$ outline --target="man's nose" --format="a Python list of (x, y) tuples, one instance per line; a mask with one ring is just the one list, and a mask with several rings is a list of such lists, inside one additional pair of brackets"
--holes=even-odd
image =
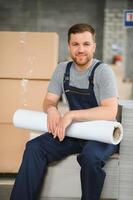
[(80, 45), (78, 49), (79, 52), (84, 52), (84, 48), (83, 45)]

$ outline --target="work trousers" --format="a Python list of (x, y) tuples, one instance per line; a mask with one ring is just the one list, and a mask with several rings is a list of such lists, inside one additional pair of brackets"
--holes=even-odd
[(99, 200), (103, 185), (105, 177), (105, 173), (103, 169), (102, 169), (105, 164), (105, 162), (109, 157), (111, 155), (117, 150), (117, 146), (110, 144), (103, 143), (95, 141), (91, 141), (66, 137), (61, 143), (57, 138), (53, 138), (52, 134), (46, 133), (28, 142), (24, 153), (22, 163), (15, 182), (11, 195), (10, 200), (37, 200), (43, 180), (45, 176), (46, 171), (49, 164), (55, 161), (58, 161), (72, 154), (78, 153), (77, 160), (81, 167), (80, 178), (81, 176), (81, 181), (82, 195), (81, 200)]

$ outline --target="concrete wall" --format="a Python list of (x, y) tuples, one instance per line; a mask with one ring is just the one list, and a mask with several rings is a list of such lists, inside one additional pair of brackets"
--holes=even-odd
[(133, 64), (132, 60), (133, 54), (133, 47), (132, 43), (133, 37), (133, 27), (131, 28), (126, 28), (124, 25), (124, 10), (129, 9), (133, 9), (133, 1), (129, 0), (115, 0), (109, 1), (111, 0), (106, 0), (105, 10), (104, 21), (104, 36), (103, 55), (104, 61), (110, 63), (112, 62), (112, 59), (115, 54), (119, 53), (123, 55), (123, 61), (122, 65), (124, 72), (124, 79), (127, 81), (132, 81), (133, 83)]
[(103, 36), (104, 12), (105, 0), (98, 1), (100, 0), (74, 0), (76, 1), (68, 0), (11, 0), (0, 0), (0, 30), (21, 31), (42, 31), (46, 32), (53, 31), (58, 33), (60, 37), (59, 56), (59, 61), (68, 59), (67, 46), (66, 48), (67, 42), (67, 33), (68, 27), (76, 23), (84, 22), (85, 23), (89, 23), (93, 25), (97, 32), (97, 46), (96, 57), (102, 58), (103, 46)]
[[(133, 84), (133, 27), (132, 28), (128, 28), (126, 29), (127, 39), (126, 48), (126, 52), (125, 67), (125, 80), (128, 80), (132, 82)], [(128, 1), (127, 8), (130, 9), (132, 8), (133, 11), (133, 1), (129, 0)], [(133, 89), (132, 91), (132, 98), (133, 96)]]
[(109, 1), (111, 0), (106, 0), (105, 14), (104, 17), (104, 42), (103, 55), (104, 61), (108, 63), (112, 63), (113, 57), (118, 54), (120, 54), (124, 57), (125, 57), (126, 41), (126, 30), (123, 24), (124, 24), (123, 19), (123, 12), (125, 8), (126, 10), (127, 4), (127, 0), (122, 0), (124, 1), (119, 0), (115, 0)]

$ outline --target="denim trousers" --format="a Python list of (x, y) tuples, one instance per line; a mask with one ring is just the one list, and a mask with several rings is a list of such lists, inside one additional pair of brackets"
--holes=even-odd
[(45, 178), (46, 171), (49, 164), (55, 161), (58, 161), (72, 154), (78, 154), (77, 159), (78, 162), (81, 167), (80, 175), (81, 183), (82, 194), (81, 199), (84, 200), (99, 200), (100, 196), (103, 186), (104, 180), (106, 175), (103, 169), (106, 161), (113, 153), (117, 151), (117, 145), (108, 144), (100, 142), (73, 138), (67, 137), (61, 142), (57, 138), (53, 138), (52, 134), (46, 133), (32, 140), (27, 143), (23, 157), (22, 163), (16, 178), (11, 195), (10, 200), (37, 200), (39, 195), (41, 186)]

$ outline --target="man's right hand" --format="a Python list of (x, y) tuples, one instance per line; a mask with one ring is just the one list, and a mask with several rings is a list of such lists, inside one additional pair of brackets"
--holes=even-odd
[(49, 133), (52, 133), (53, 136), (56, 136), (54, 134), (56, 127), (57, 127), (61, 117), (61, 115), (57, 109), (56, 107), (52, 107), (48, 109), (47, 112), (47, 125)]

